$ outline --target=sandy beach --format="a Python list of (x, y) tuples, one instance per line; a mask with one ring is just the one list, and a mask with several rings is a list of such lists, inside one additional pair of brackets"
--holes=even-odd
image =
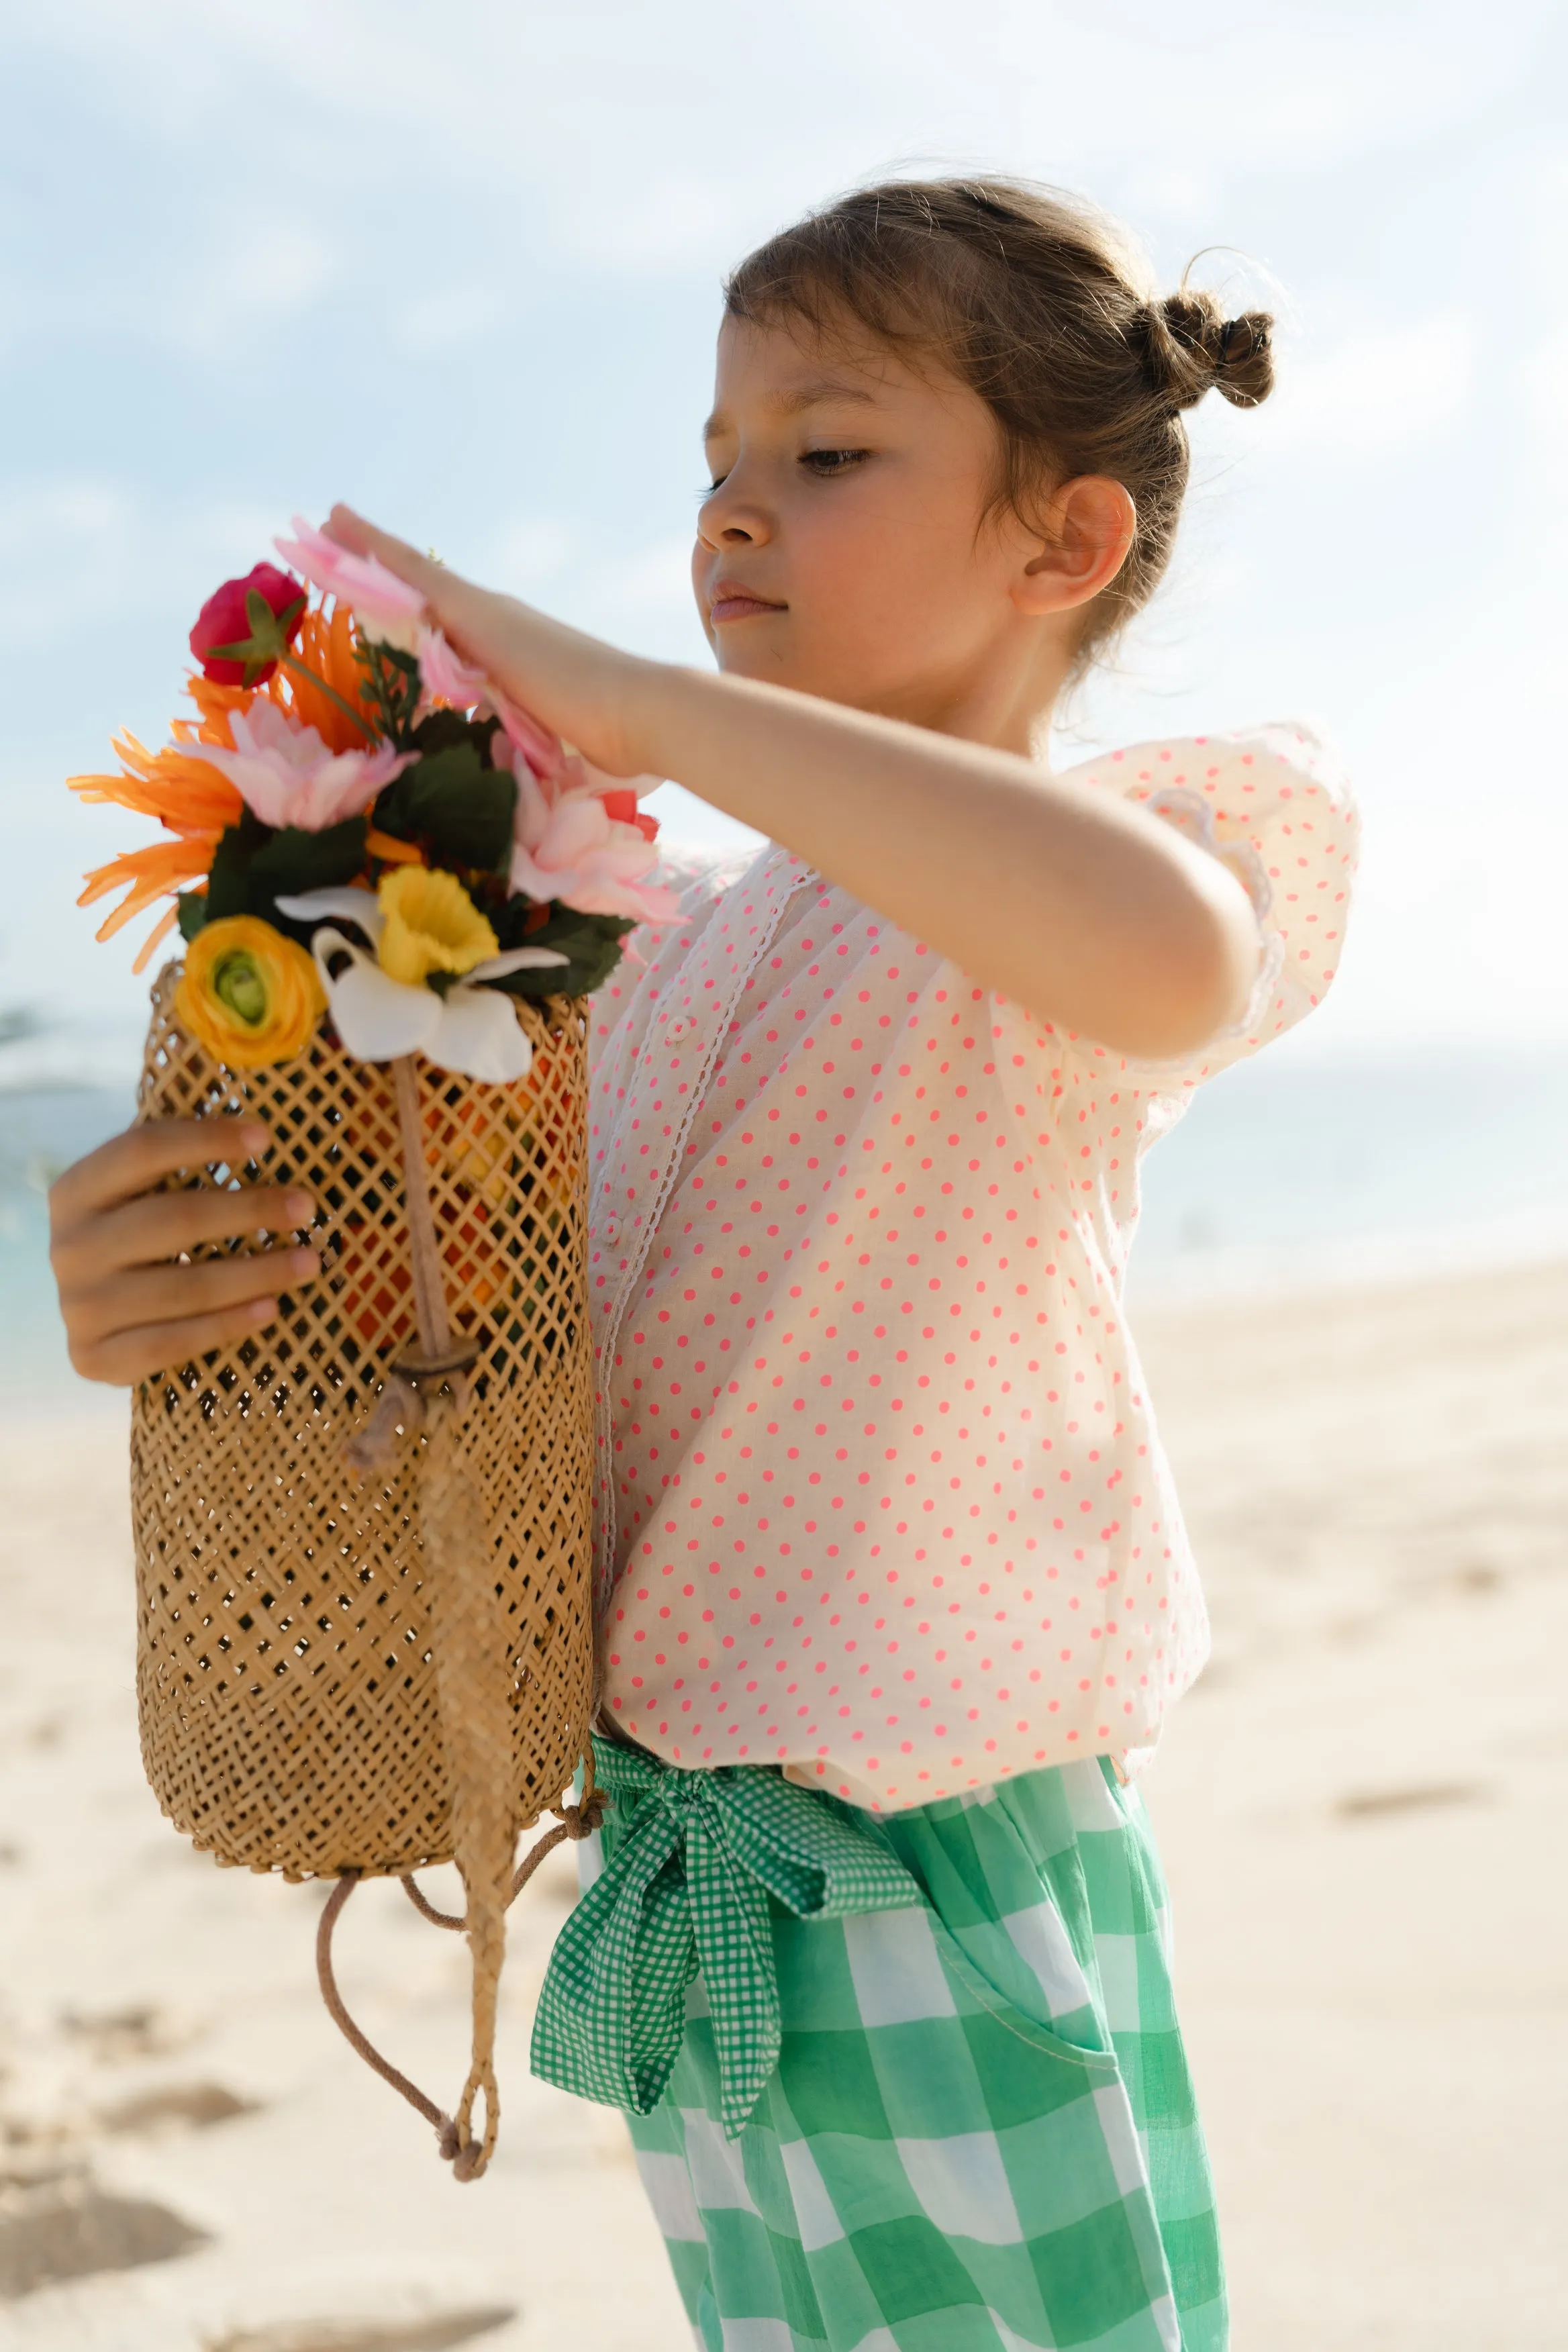
[[(1218, 2173), (1241, 2352), (1555, 2352), (1568, 2340), (1568, 2271), (1561, 2220), (1568, 2090), (1568, 1895), (1558, 1862), (1567, 1788), (1568, 1264), (1383, 1288), (1144, 1316), (1142, 1344), (1211, 1597), (1215, 1661), (1176, 1717), (1148, 1782), (1175, 1895), (1179, 1983)], [(556, 1855), (517, 1910), (502, 2005), (502, 2146), (488, 2181), (455, 2187), (420, 2126), (359, 2065), (320, 2009), (310, 1949), (320, 1893), (216, 1869), (164, 1824), (142, 1780), (136, 1743), (121, 1421), (110, 1410), (12, 1422), (0, 1437), (0, 2344), (52, 2352), (426, 2352), (468, 2341), (501, 2352), (675, 2352), (689, 2341), (616, 2116), (544, 2089), (526, 2071), (531, 2001), (574, 1878)], [(344, 1988), (374, 2037), (445, 2098), (461, 2079), (464, 1956), (384, 1886), (358, 1896), (339, 1944)]]

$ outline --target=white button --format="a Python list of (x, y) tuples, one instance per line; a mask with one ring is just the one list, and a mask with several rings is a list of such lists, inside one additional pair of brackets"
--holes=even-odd
[(667, 1028), (667, 1039), (672, 1043), (678, 1042), (687, 1034), (692, 1024), (683, 1017), (677, 1017), (669, 1022)]
[(602, 1228), (602, 1240), (605, 1246), (613, 1247), (618, 1242), (620, 1227), (617, 1220), (610, 1218)]

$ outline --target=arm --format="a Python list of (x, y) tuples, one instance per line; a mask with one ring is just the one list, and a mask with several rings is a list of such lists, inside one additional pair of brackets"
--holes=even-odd
[(330, 528), (342, 543), (375, 555), (422, 591), (434, 619), (507, 692), (612, 772), (663, 774), (797, 853), (823, 874), (1029, 1012), (1137, 1057), (1165, 1057), (1195, 1048), (1241, 1013), (1258, 966), (1258, 933), (1245, 892), (1225, 867), (1139, 808), (1059, 779), (1017, 756), (783, 689), (628, 656), (508, 598), (491, 595), (338, 509)]

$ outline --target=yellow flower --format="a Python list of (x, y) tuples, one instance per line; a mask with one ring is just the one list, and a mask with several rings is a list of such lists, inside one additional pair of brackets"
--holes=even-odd
[(236, 1070), (256, 1069), (289, 1059), (304, 1048), (327, 1006), (324, 991), (311, 956), (265, 921), (252, 917), (233, 917), (206, 923), (189, 944), (174, 1002), (175, 1020), (216, 1059)]
[(500, 952), (496, 933), (453, 874), (405, 865), (381, 877), (377, 900), (386, 921), (378, 950), (380, 964), (391, 978), (405, 984), (420, 985), (433, 971), (459, 976)]

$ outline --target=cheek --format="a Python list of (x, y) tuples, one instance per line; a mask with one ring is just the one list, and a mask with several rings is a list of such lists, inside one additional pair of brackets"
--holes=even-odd
[(810, 583), (810, 611), (822, 626), (847, 642), (889, 641), (911, 653), (922, 643), (947, 640), (974, 603), (976, 589), (973, 515), (958, 518), (945, 510), (945, 501), (912, 496), (880, 500), (862, 512), (825, 519), (804, 552)]
[(689, 572), (693, 598), (703, 630), (710, 644), (714, 641), (714, 633), (709, 621), (707, 599), (705, 590), (707, 574), (710, 558), (709, 552), (700, 539), (694, 541), (690, 561)]

